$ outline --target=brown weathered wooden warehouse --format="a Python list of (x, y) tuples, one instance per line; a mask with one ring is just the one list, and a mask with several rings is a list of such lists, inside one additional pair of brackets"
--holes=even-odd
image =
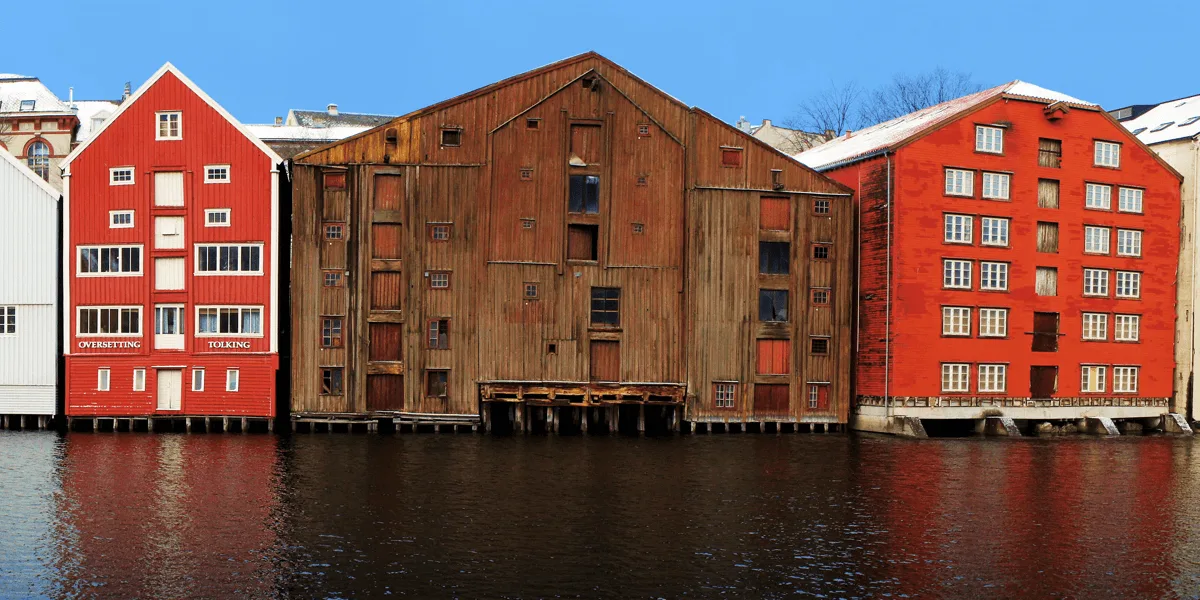
[(699, 109), (688, 107), (596, 53), (587, 52), (397, 118), (381, 127), (296, 157), (292, 286), (293, 418), (299, 420), (351, 417), (416, 422), (478, 423), (529, 430), (603, 430), (677, 427), (681, 418), (690, 422), (846, 423), (849, 393), (853, 213), (848, 190)]

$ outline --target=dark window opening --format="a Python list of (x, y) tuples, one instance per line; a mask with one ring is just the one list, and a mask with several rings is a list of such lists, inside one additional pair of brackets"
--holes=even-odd
[(462, 129), (458, 128), (443, 128), (441, 131), (441, 145), (455, 147), (461, 145), (462, 137)]
[(721, 147), (721, 166), (739, 168), (742, 166), (743, 150), (742, 148)]
[(593, 175), (570, 175), (570, 190), (568, 210), (572, 213), (599, 214), (600, 185), (600, 177)]
[(639, 235), (644, 233), (644, 224), (640, 223), (633, 223), (632, 228), (633, 234)]
[(1037, 399), (1042, 398), (1049, 398), (1057, 392), (1057, 372), (1058, 368), (1055, 366), (1030, 366), (1030, 392), (1031, 398)]
[(398, 141), (398, 136), (396, 128), (389, 128), (385, 130), (385, 144), (392, 146), (397, 145)]
[(830, 289), (812, 289), (811, 301), (814, 306), (825, 306), (829, 304), (830, 300)]
[(343, 344), (343, 319), (339, 317), (328, 317), (322, 319), (321, 338), (321, 346), (324, 348), (340, 348)]
[(324, 287), (342, 287), (342, 273), (335, 271), (326, 271), (324, 274)]
[(830, 254), (831, 246), (822, 244), (817, 244), (813, 246), (813, 258), (817, 260), (826, 260), (830, 258)]
[(547, 354), (556, 354), (557, 352), (557, 344), (555, 343), (548, 343), (547, 346)]
[(539, 286), (537, 282), (524, 282), (524, 299), (535, 300), (539, 298)]
[(321, 368), (321, 395), (343, 395), (343, 368)]
[(426, 370), (426, 397), (444, 399), (448, 399), (448, 381), (449, 371), (445, 370)]
[(598, 261), (598, 250), (597, 246), (598, 232), (598, 225), (568, 225), (568, 260)]
[(1037, 352), (1058, 352), (1059, 313), (1034, 312), (1032, 351)]
[(811, 354), (816, 355), (827, 355), (829, 351), (829, 338), (811, 338)]
[(830, 201), (826, 199), (818, 199), (814, 201), (814, 214), (825, 215), (830, 214)]
[(521, 219), (521, 225), (522, 229), (529, 230), (534, 229), (535, 225), (535, 220), (526, 218), (527, 219)]
[(644, 175), (638, 175), (637, 178), (636, 185), (641, 187), (648, 186), (648, 176)]
[(649, 136), (651, 132), (649, 124), (637, 124), (637, 130), (638, 136), (644, 137)]
[(790, 248), (790, 242), (770, 242), (760, 241), (759, 245), (760, 271), (761, 274), (780, 274), (785, 275), (789, 274)]
[(328, 240), (340, 240), (344, 239), (344, 224), (327, 224), (325, 227), (325, 238)]
[(532, 180), (533, 174), (533, 169), (528, 167), (524, 167), (520, 169), (520, 179), (524, 181)]
[(620, 288), (612, 288), (592, 287), (591, 292), (591, 325), (596, 326), (616, 327), (620, 325), (619, 313), (620, 293)]
[(541, 119), (533, 118), (528, 118), (526, 121), (526, 128), (532, 130), (536, 130), (540, 129)]
[(432, 224), (428, 226), (428, 233), (430, 241), (440, 242), (444, 242), (449, 240), (451, 236), (451, 224)]
[(788, 290), (780, 290), (760, 289), (759, 294), (759, 320), (765, 322), (788, 322)]
[(429, 321), (428, 336), (428, 347), (431, 349), (449, 349), (449, 319), (439, 319)]

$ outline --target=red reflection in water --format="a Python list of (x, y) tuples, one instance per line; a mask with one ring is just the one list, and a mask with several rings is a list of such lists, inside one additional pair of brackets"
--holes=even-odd
[(61, 475), (62, 491), (59, 500), (59, 576), (64, 595), (100, 593), (112, 597), (189, 597), (202, 588), (206, 596), (258, 597), (272, 594), (277, 539), (271, 523), (278, 503), (274, 494), (277, 462), (275, 436), (71, 435), (67, 440)]

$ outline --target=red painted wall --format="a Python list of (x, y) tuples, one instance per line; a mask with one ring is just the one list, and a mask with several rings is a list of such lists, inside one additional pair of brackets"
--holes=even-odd
[[(271, 299), (275, 278), (270, 259), (275, 241), (272, 214), (273, 159), (172, 73), (168, 71), (118, 116), (70, 163), (68, 234), (68, 299), (70, 304), (67, 347), (66, 414), (71, 415), (94, 414), (146, 414), (154, 411), (154, 366), (210, 366), (207, 395), (191, 394), (189, 372), (185, 372), (182, 406), (178, 414), (273, 415), (276, 354), (272, 351)], [(196, 276), (195, 244), (207, 242), (262, 243), (262, 275)], [(261, 305), (263, 336), (249, 338), (197, 337), (196, 309), (200, 305)], [(143, 275), (132, 277), (77, 277), (78, 245), (142, 244)], [(77, 337), (77, 306), (142, 306), (141, 337)], [(185, 304), (185, 351), (154, 350), (154, 306), (158, 304)], [(182, 208), (154, 207), (154, 175), (155, 171), (183, 171), (185, 200)], [(168, 257), (184, 257), (186, 280), (184, 292), (154, 291), (154, 259)], [(184, 216), (184, 250), (154, 250), (154, 220), (156, 216)], [(182, 141), (156, 141), (156, 111), (182, 111)], [(129, 391), (133, 367), (148, 367), (146, 399), (137, 399)], [(225, 366), (241, 366), (241, 391), (223, 398)], [(134, 166), (135, 185), (115, 186), (109, 184), (110, 167)], [(205, 227), (205, 209), (231, 208), (230, 227)], [(134, 228), (116, 229), (108, 227), (111, 210), (135, 210)], [(230, 183), (204, 183), (205, 165), (230, 165)], [(79, 343), (93, 341), (138, 342), (136, 349), (83, 349)], [(112, 368), (112, 391), (96, 392), (96, 367)], [(240, 342), (248, 346), (235, 351), (213, 347), (213, 342)], [(213, 383), (219, 383), (220, 394), (213, 394)]]
[[(1008, 363), (1006, 397), (1029, 397), (1029, 372), (1032, 365), (1059, 366), (1057, 397), (1080, 397), (1081, 363), (1140, 366), (1137, 396), (1161, 398), (1172, 396), (1175, 282), (1179, 247), (1180, 181), (1121, 129), (1098, 112), (1075, 109), (1057, 122), (1043, 116), (1044, 104), (1000, 99), (896, 151), (893, 164), (893, 301), (891, 309), (892, 352), (890, 396), (941, 396), (940, 369), (941, 362)], [(971, 338), (942, 337), (941, 309), (943, 305), (1010, 308), (1007, 339), (979, 339), (977, 310), (973, 310)], [(944, 195), (944, 167), (1011, 172), (1010, 201), (980, 199), (981, 175), (975, 174), (975, 199)], [(1139, 343), (1082, 341), (1081, 312), (1141, 314)], [(1115, 299), (1115, 273), (1109, 275), (1110, 298), (1083, 297), (1083, 267), (1142, 271), (1140, 300)], [(863, 210), (863, 295), (879, 288), (886, 257), (883, 230), (869, 227), (880, 210)], [(860, 333), (860, 362), (881, 354), (885, 336), (878, 322), (883, 301), (863, 301)], [(1033, 312), (1059, 312), (1059, 352), (1031, 352)], [(972, 292), (942, 289), (942, 258), (975, 259)], [(944, 212), (976, 215), (973, 246), (944, 243), (944, 218)], [(979, 216), (1011, 217), (1009, 248), (980, 247)], [(1008, 292), (979, 291), (979, 260), (1010, 261)], [(1005, 132), (1003, 156), (975, 152), (975, 124), (1011, 123)], [(864, 205), (880, 194), (858, 184), (865, 172), (878, 169), (885, 159), (876, 159), (827, 173), (857, 190)], [(1113, 227), (1110, 256), (1084, 255), (1084, 224)], [(1116, 257), (1116, 227), (1143, 230), (1142, 258)], [(1113, 185), (1112, 211), (1084, 209), (1085, 182)], [(1092, 166), (1095, 139), (1122, 142), (1119, 169)], [(1144, 188), (1144, 214), (1116, 213), (1119, 185)], [(1061, 169), (1038, 166), (1038, 139), (1062, 139), (1063, 153)], [(1038, 221), (1059, 223), (1059, 251), (1055, 254), (1037, 252), (1036, 234)], [(857, 370), (858, 395), (882, 395), (883, 375), (871, 364)], [(1044, 298), (1035, 294), (1035, 267), (1058, 268), (1058, 296)], [(1038, 178), (1060, 180), (1060, 208), (1038, 208)], [(1112, 396), (1112, 369), (1107, 370), (1105, 396)], [(977, 371), (971, 368), (971, 395), (977, 395)], [(1107, 333), (1111, 341), (1115, 322), (1110, 315)]]

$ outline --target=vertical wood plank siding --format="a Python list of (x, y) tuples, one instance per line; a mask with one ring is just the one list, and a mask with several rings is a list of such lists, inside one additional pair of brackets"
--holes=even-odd
[[(376, 129), (297, 157), (295, 207), (298, 235), (294, 279), (294, 411), (299, 412), (402, 410), (477, 415), (484, 384), (583, 385), (597, 377), (627, 385), (652, 384), (687, 390), (686, 418), (742, 420), (761, 417), (743, 396), (756, 383), (756, 339), (762, 335), (783, 341), (787, 349), (777, 358), (789, 374), (761, 377), (787, 390), (781, 409), (773, 404), (770, 420), (846, 421), (849, 368), (848, 360), (852, 213), (848, 190), (697, 109), (690, 109), (596, 54), (589, 53), (527, 73), (399, 118)], [(770, 232), (792, 243), (790, 276), (771, 276), (790, 292), (790, 323), (758, 323), (760, 200), (773, 197), (772, 220), (786, 222), (786, 232)], [(345, 259), (347, 304), (318, 306), (311, 300), (321, 268), (341, 267)], [(316, 349), (321, 310), (348, 310), (345, 353)], [(597, 326), (591, 322), (592, 289), (619, 288), (619, 327)], [(322, 205), (321, 173), (347, 171), (348, 208), (345, 215)], [(599, 177), (598, 210), (569, 211), (570, 176)], [(320, 366), (342, 366), (354, 381), (336, 403), (318, 395)], [(799, 400), (808, 380), (832, 383), (832, 411), (813, 415)], [(572, 260), (567, 232), (572, 223), (595, 230), (596, 260)], [(737, 410), (713, 411), (713, 381), (740, 381)], [(338, 255), (319, 234), (321, 220), (347, 220), (346, 248)], [(447, 398), (426, 397), (427, 371), (449, 370)], [(429, 322), (449, 318), (449, 349), (429, 348)], [(807, 358), (808, 335), (833, 336), (829, 356)], [(832, 288), (830, 307), (809, 307), (810, 281)], [(741, 168), (720, 167), (722, 145), (743, 148)], [(813, 240), (832, 244), (832, 260), (811, 262), (809, 244)], [(428, 281), (431, 271), (450, 272), (450, 287), (435, 290)], [(400, 342), (399, 357), (385, 361), (377, 345)], [(811, 204), (818, 197), (831, 203), (832, 213), (814, 217)], [(450, 240), (431, 240), (432, 224), (450, 225)], [(442, 144), (444, 129), (461, 132), (458, 145)], [(403, 379), (373, 378), (383, 372)], [(391, 404), (383, 396), (402, 394)]]

